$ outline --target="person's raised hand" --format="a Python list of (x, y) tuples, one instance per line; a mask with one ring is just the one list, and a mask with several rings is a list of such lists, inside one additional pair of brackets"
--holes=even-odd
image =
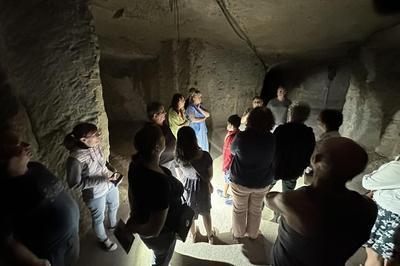
[(51, 263), (46, 259), (39, 259), (35, 261), (31, 266), (51, 266)]

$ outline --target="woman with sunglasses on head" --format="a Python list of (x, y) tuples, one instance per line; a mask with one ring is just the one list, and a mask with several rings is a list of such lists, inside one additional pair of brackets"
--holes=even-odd
[(198, 90), (194, 90), (189, 99), (189, 104), (186, 110), (186, 113), (190, 121), (189, 125), (195, 132), (198, 141), (198, 145), (202, 150), (207, 152), (209, 151), (208, 132), (206, 121), (210, 116), (210, 112), (205, 109), (202, 104), (202, 93)]
[(45, 166), (37, 162), (30, 162), (31, 152), (29, 144), (20, 141), (16, 134), (0, 132), (0, 170), (1, 186), (0, 201), (4, 203), (0, 223), (0, 243), (2, 254), (8, 256), (11, 261), (11, 265), (51, 266), (74, 266), (79, 256), (79, 209), (75, 201), (64, 189), (58, 178), (51, 173)]
[(107, 168), (105, 159), (102, 151), (100, 145), (101, 140), (100, 133), (95, 125), (88, 123), (80, 123), (74, 127), (72, 132), (65, 137), (64, 142), (64, 146), (71, 152), (66, 164), (68, 185), (72, 188), (82, 190), (82, 197), (89, 209), (92, 217), (92, 227), (103, 249), (107, 251), (114, 251), (118, 246), (108, 238), (104, 225), (105, 211), (108, 206), (109, 229), (112, 230), (116, 227), (117, 220), (116, 216), (119, 205), (119, 193), (118, 188), (115, 182), (117, 177), (114, 173)]

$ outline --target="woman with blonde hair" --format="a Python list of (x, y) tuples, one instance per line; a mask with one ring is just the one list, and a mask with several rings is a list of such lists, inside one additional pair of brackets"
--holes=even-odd
[(195, 90), (191, 96), (190, 95), (189, 104), (186, 110), (186, 113), (190, 121), (189, 125), (194, 131), (196, 135), (199, 147), (204, 151), (209, 151), (208, 132), (206, 123), (206, 119), (210, 117), (210, 113), (202, 106), (202, 95), (199, 90)]

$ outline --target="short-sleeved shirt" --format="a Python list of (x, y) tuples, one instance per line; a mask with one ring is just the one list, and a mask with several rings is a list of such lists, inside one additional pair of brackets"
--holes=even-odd
[(181, 161), (176, 159), (175, 162), (176, 167), (179, 168), (183, 175), (183, 179), (189, 179), (193, 180), (195, 179), (199, 179), (199, 178), (206, 182), (210, 180), (204, 180), (205, 178), (209, 178), (208, 174), (208, 170), (211, 166), (212, 168), (213, 160), (209, 153), (205, 151), (202, 151), (202, 154), (200, 158), (192, 160), (190, 163), (185, 163)]
[(232, 178), (232, 182), (249, 188), (263, 188), (269, 185), (273, 180), (273, 166), (272, 168), (273, 157), (275, 153), (275, 140), (273, 135), (269, 132), (261, 133), (251, 128), (247, 128), (246, 130), (237, 134), (231, 146), (231, 151), (234, 156), (231, 168)]
[(283, 102), (279, 101), (276, 97), (268, 102), (267, 107), (270, 109), (274, 116), (276, 125), (278, 125), (283, 124), (287, 122), (287, 115), (288, 107), (290, 106), (291, 102), (290, 100), (286, 99)]
[(64, 191), (64, 188), (58, 179), (45, 167), (41, 163), (32, 162), (28, 164), (28, 172), (22, 176), (10, 177), (1, 173), (2, 184), (1, 186), (0, 201), (4, 203), (0, 223), (0, 236), (2, 240), (12, 235), (37, 254), (38, 253), (47, 253), (47, 249), (49, 249), (67, 236), (78, 230), (79, 216), (79, 210), (77, 205), (70, 195)]
[(184, 125), (187, 120), (183, 113), (183, 116), (178, 113), (171, 107), (168, 111), (168, 120), (169, 126), (173, 135), (177, 138), (177, 133), (180, 128)]
[(168, 125), (164, 124), (161, 127), (161, 129), (165, 138), (165, 149), (162, 153), (160, 157), (160, 164), (162, 165), (166, 163), (171, 162), (174, 158), (176, 143), (176, 139)]
[(295, 179), (302, 175), (305, 168), (309, 165), (311, 156), (315, 146), (315, 137), (312, 128), (309, 127), (301, 123), (290, 122), (279, 126), (275, 129), (274, 134), (276, 142), (276, 152), (274, 158), (274, 162), (275, 178), (286, 180)]
[[(162, 167), (164, 174), (146, 168), (142, 163), (138, 162), (139, 163), (131, 163), (128, 171), (131, 214), (132, 221), (137, 224), (143, 224), (148, 222), (151, 213), (164, 210), (168, 208), (172, 209), (175, 208), (181, 204), (181, 198), (183, 194), (183, 186), (176, 178), (172, 176), (170, 171), (166, 168)], [(167, 220), (170, 218), (167, 214)]]
[(239, 132), (239, 130), (235, 130), (231, 131), (228, 131), (226, 136), (224, 140), (223, 151), (223, 171), (224, 173), (230, 170), (231, 164), (232, 164), (233, 156), (230, 148), (233, 141), (235, 137)]

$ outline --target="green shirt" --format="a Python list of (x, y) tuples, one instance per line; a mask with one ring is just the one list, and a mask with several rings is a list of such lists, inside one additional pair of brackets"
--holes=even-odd
[(188, 121), (184, 115), (182, 116), (176, 112), (176, 111), (171, 108), (169, 108), (168, 113), (168, 120), (169, 126), (174, 136), (177, 138), (177, 133), (180, 128), (188, 124)]

